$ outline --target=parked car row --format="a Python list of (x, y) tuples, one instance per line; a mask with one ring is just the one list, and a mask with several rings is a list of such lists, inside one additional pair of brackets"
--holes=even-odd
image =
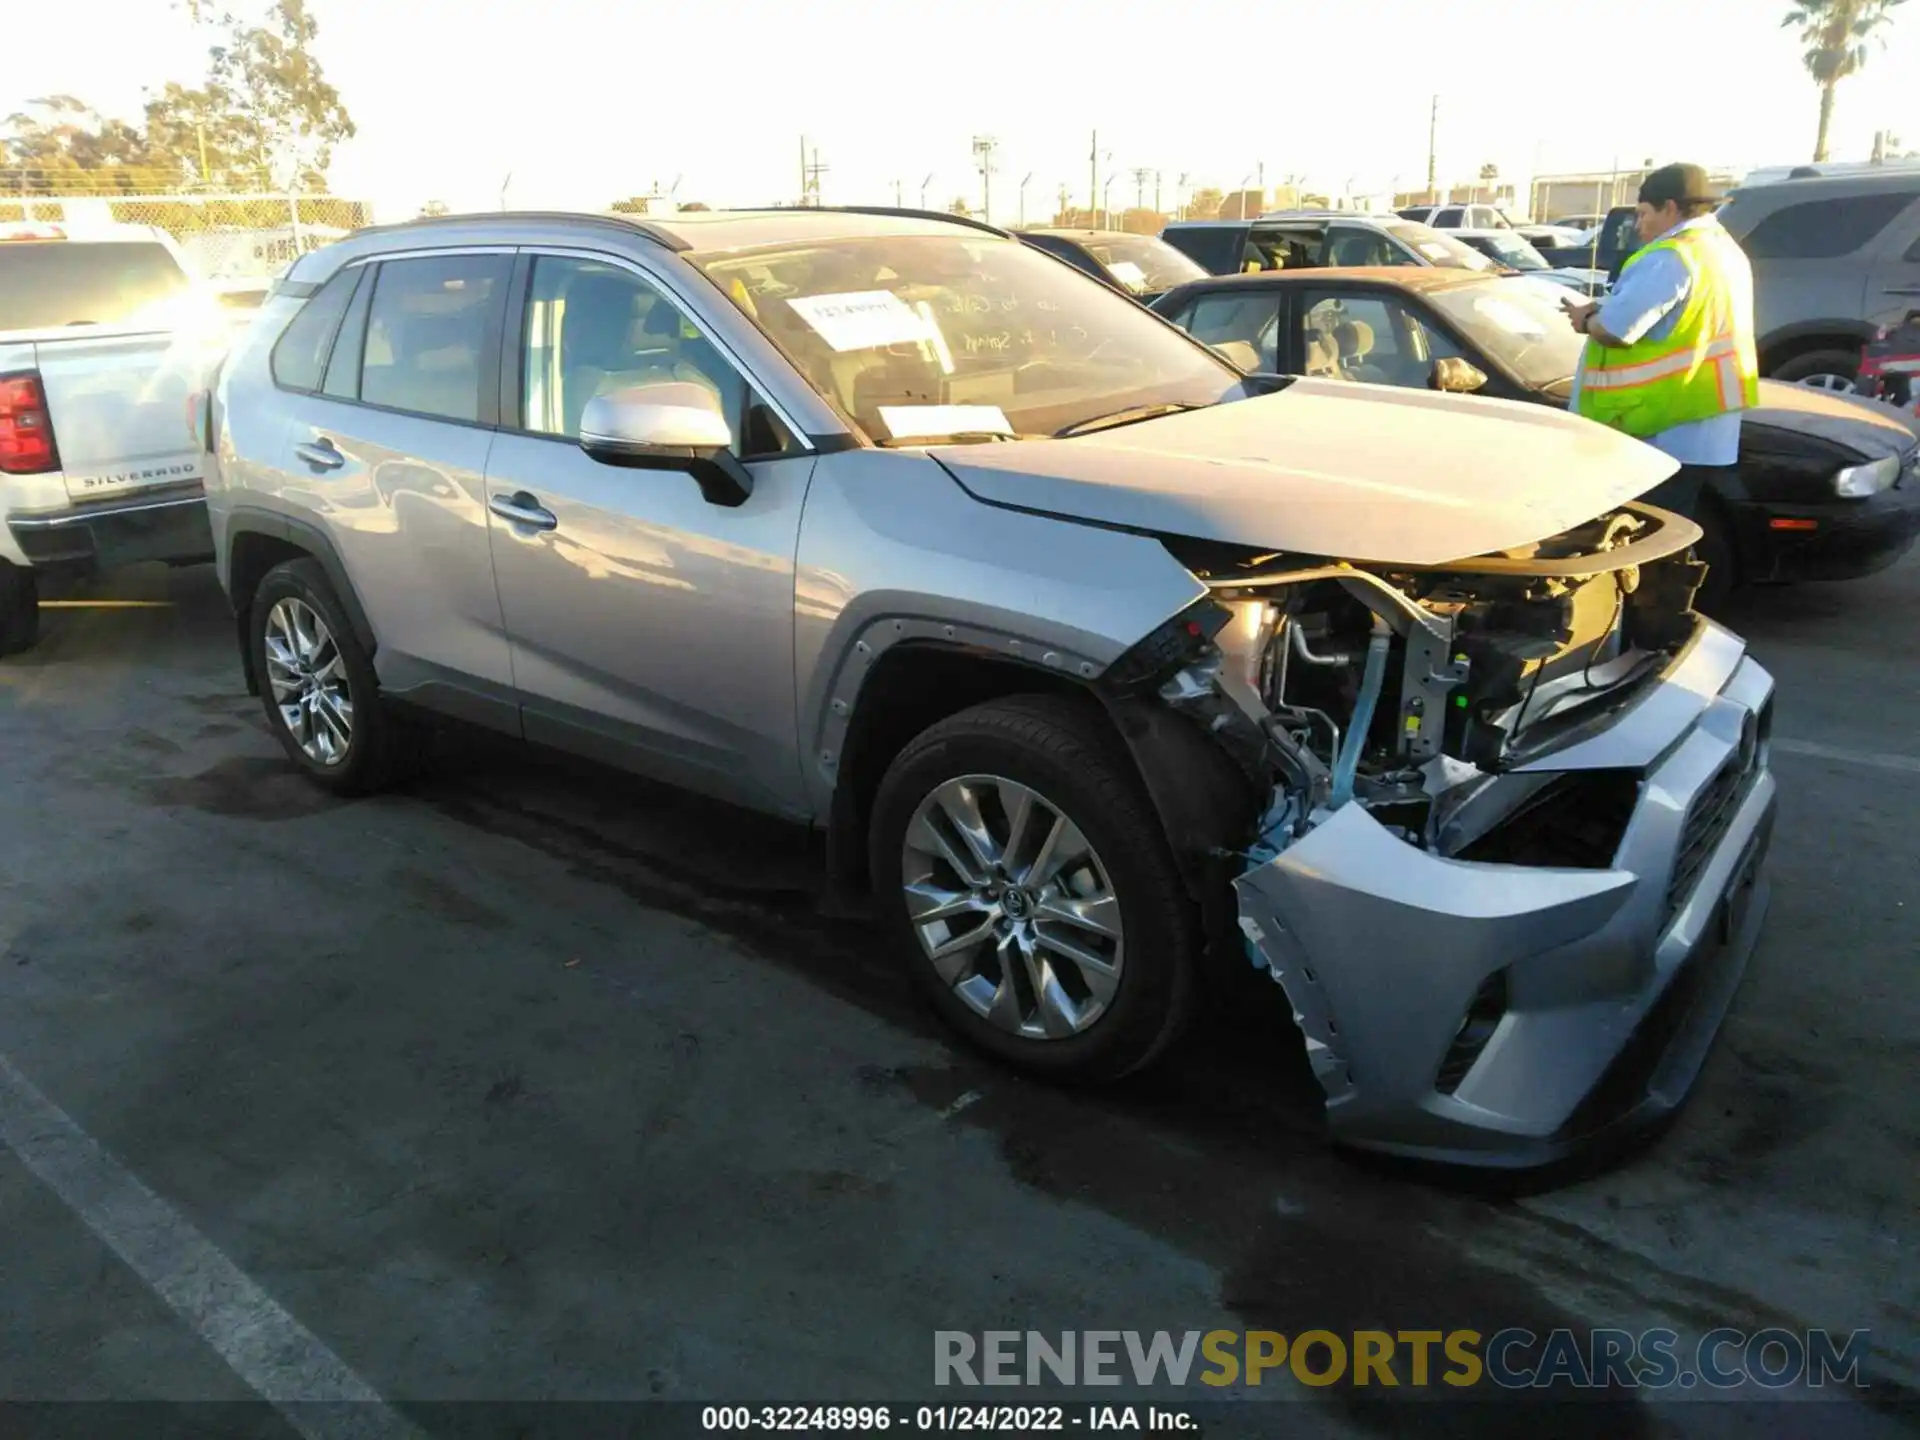
[[(822, 832), (838, 884), (866, 894), (903, 967), (956, 1032), (1002, 1060), (1051, 1077), (1106, 1080), (1151, 1064), (1201, 1009), (1251, 973), (1284, 987), (1339, 1140), (1394, 1153), (1495, 1167), (1537, 1164), (1641, 1128), (1681, 1103), (1730, 1004), (1762, 921), (1775, 798), (1768, 748), (1773, 683), (1736, 636), (1699, 612), (1701, 526), (1640, 500), (1675, 468), (1653, 448), (1531, 399), (1551, 398), (1565, 350), (1551, 288), (1413, 222), (1291, 213), (1242, 226), (1225, 244), (1287, 257), (1278, 273), (1195, 278), (1138, 304), (1181, 268), (1097, 236), (1069, 236), (1073, 253), (960, 217), (899, 211), (796, 209), (638, 217), (487, 214), (363, 231), (296, 261), (225, 358), (196, 422), (213, 558), (236, 615), (239, 670), (291, 764), (331, 792), (361, 795), (407, 775), (424, 726), (452, 719), (583, 754)], [(1912, 434), (1842, 472), (1860, 506), (1912, 504)], [(1348, 270), (1330, 262), (1430, 245), (1473, 262)], [(1846, 401), (1829, 400), (1826, 460), (1861, 440)], [(1768, 516), (1795, 499), (1750, 495)]]

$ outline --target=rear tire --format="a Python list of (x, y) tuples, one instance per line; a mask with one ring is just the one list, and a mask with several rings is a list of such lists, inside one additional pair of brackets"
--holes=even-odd
[(36, 577), (31, 569), (0, 559), (0, 657), (22, 652), (34, 647), (39, 637), (39, 611)]
[[(1024, 695), (976, 706), (933, 725), (902, 749), (880, 784), (869, 831), (870, 861), (879, 905), (901, 955), (929, 1003), (963, 1038), (1011, 1065), (1055, 1079), (1105, 1082), (1139, 1069), (1156, 1059), (1182, 1031), (1192, 1010), (1200, 949), (1198, 919), (1154, 809), (1127, 754), (1091, 705), (1059, 697)], [(977, 849), (953, 821), (956, 810), (988, 817)]]
[(1825, 377), (1839, 383), (1828, 384), (1820, 388), (1851, 391), (1856, 382), (1862, 359), (1859, 351), (1820, 349), (1792, 357), (1775, 368), (1770, 378), (1785, 382), (1804, 383)]
[(417, 733), (382, 702), (375, 672), (319, 562), (304, 558), (280, 563), (263, 577), (252, 598), (248, 618), (249, 643), (269, 728), (294, 764), (319, 786), (340, 795), (368, 794), (394, 783), (415, 768), (418, 752)]

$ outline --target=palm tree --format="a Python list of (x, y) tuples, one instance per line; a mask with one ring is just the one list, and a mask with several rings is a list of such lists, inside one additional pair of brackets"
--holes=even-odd
[(1818, 133), (1813, 160), (1820, 163), (1828, 160), (1828, 138), (1838, 82), (1860, 71), (1868, 55), (1868, 43), (1891, 17), (1891, 9), (1905, 0), (1797, 0), (1782, 21), (1783, 28), (1797, 28), (1804, 46), (1803, 61), (1821, 89)]

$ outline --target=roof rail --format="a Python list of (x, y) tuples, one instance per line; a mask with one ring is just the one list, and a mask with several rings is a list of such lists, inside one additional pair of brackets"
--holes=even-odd
[(585, 223), (620, 229), (640, 235), (673, 251), (682, 252), (692, 248), (688, 242), (640, 217), (617, 213), (604, 213), (585, 211), (496, 211), (421, 217), (386, 225), (367, 227), (351, 232), (351, 236), (400, 232), (429, 227), (499, 221)]
[(1012, 232), (987, 222), (955, 213), (914, 208), (862, 205), (786, 207), (820, 211), (883, 216), (890, 216), (941, 221), (979, 230), (1009, 239), (1019, 238)]

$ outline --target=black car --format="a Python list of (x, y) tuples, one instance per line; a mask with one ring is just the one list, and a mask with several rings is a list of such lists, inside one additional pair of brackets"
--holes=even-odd
[[(1404, 387), (1438, 389), (1566, 407), (1583, 342), (1569, 327), (1561, 307), (1564, 288), (1526, 277), (1490, 277), (1443, 269), (1370, 269), (1279, 273), (1210, 279), (1171, 290), (1152, 308), (1250, 369)], [(1713, 567), (1703, 600), (1709, 606), (1735, 584), (1855, 577), (1890, 565), (1910, 548), (1920, 527), (1920, 419), (1869, 402), (1791, 384), (1761, 381), (1759, 406), (1743, 416), (1738, 465), (1716, 474), (1702, 498), (1700, 555)]]
[(1147, 302), (1175, 286), (1206, 277), (1207, 272), (1174, 247), (1154, 236), (1112, 230), (1047, 228), (1017, 232), (1021, 241), (1058, 257), (1133, 298)]

